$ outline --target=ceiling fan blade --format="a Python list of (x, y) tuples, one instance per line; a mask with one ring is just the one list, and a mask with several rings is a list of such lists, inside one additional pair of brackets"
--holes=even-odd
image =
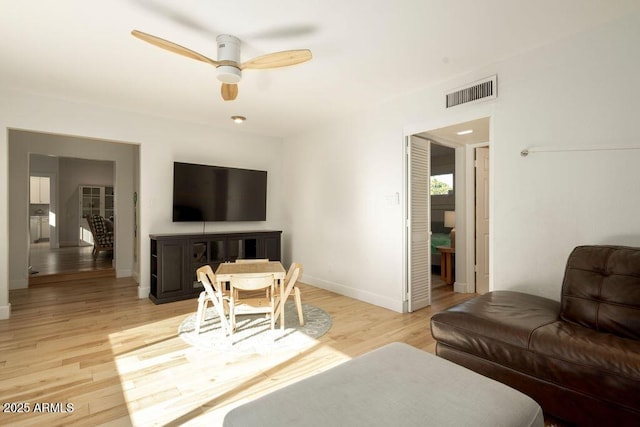
[(277, 52), (268, 54), (254, 58), (241, 64), (241, 69), (266, 69), (284, 67), (294, 65), (308, 61), (313, 58), (312, 57), (311, 51), (307, 49), (302, 49), (298, 50), (293, 50)]
[(194, 59), (216, 66), (220, 65), (220, 63), (196, 52), (172, 42), (137, 30), (132, 30), (131, 34), (140, 39), (149, 43), (174, 53)]
[(221, 92), (222, 98), (226, 101), (230, 101), (235, 100), (238, 94), (238, 88), (237, 84), (231, 84), (223, 83), (221, 87)]

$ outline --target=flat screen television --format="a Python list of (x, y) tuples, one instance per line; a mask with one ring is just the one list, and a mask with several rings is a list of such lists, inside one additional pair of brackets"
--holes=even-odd
[(266, 221), (267, 184), (267, 172), (263, 171), (174, 162), (173, 203), (173, 222), (231, 221)]

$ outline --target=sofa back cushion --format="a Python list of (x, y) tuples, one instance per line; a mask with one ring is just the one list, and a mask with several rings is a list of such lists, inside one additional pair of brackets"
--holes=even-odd
[(570, 254), (567, 264), (562, 288), (561, 307), (561, 318), (567, 321), (627, 338), (640, 339), (640, 248), (616, 246), (578, 246)]

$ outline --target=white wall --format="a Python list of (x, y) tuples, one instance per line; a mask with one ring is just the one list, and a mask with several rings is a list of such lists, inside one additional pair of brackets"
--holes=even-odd
[[(171, 197), (173, 161), (180, 161), (260, 169), (269, 171), (267, 222), (252, 223), (206, 224), (206, 231), (227, 230), (284, 229), (283, 213), (282, 164), (281, 157), (282, 145), (279, 139), (217, 129), (205, 125), (175, 122), (164, 118), (155, 118), (122, 111), (59, 100), (7, 89), (0, 89), (0, 165), (0, 231), (7, 237), (11, 225), (9, 220), (8, 155), (8, 129), (18, 129), (115, 141), (139, 145), (140, 179), (140, 191), (138, 197), (138, 233), (140, 237), (139, 265), (140, 279), (139, 297), (147, 297), (149, 289), (149, 253), (148, 234), (153, 233), (202, 232), (203, 224), (174, 224), (171, 220)], [(0, 239), (0, 318), (7, 317), (9, 313), (8, 285), (9, 279), (9, 239)], [(133, 228), (133, 210), (124, 214), (131, 219), (130, 229)], [(132, 191), (126, 194), (126, 198), (132, 199)], [(131, 186), (137, 179), (132, 176)]]
[(285, 151), (288, 174), (285, 178), (289, 185), (287, 218), (290, 222), (291, 248), (295, 261), (304, 264), (304, 281), (349, 296), (401, 311), (404, 293), (402, 287), (403, 222), (401, 202), (395, 203), (395, 195), (403, 192), (403, 117), (394, 111), (380, 108), (351, 118), (347, 121), (322, 128), (288, 141)]
[[(494, 152), (494, 284), (497, 289), (516, 288), (558, 299), (566, 259), (573, 247), (583, 244), (618, 244), (640, 246), (640, 199), (636, 196), (640, 180), (640, 140), (637, 123), (640, 112), (640, 86), (638, 82), (640, 55), (637, 43), (640, 38), (640, 14), (635, 14), (577, 39), (555, 44), (531, 55), (509, 61), (502, 66), (501, 104), (497, 107)], [(560, 148), (621, 146), (634, 146), (638, 149), (627, 151), (586, 151), (559, 153), (536, 153), (524, 158), (519, 154), (522, 149), (533, 146)]]
[[(296, 260), (305, 264), (305, 281), (396, 310), (401, 310), (403, 298), (403, 211), (400, 205), (388, 205), (387, 196), (403, 192), (403, 133), (413, 133), (486, 116), (492, 116), (491, 145), (492, 200), (491, 289), (517, 289), (559, 300), (565, 260), (575, 245), (608, 243), (640, 246), (640, 198), (636, 197), (640, 176), (640, 150), (599, 152), (537, 153), (523, 159), (519, 153), (524, 148), (535, 145), (584, 147), (630, 144), (640, 147), (636, 121), (640, 115), (640, 85), (636, 84), (640, 61), (640, 17), (639, 13), (599, 29), (501, 62), (442, 84), (407, 95), (348, 118), (285, 141), (286, 162), (294, 165), (284, 178), (291, 183), (288, 217), (291, 221), (291, 249)], [(444, 111), (444, 92), (493, 74), (498, 73), (498, 98), (495, 102), (462, 106)]]
[[(79, 226), (80, 222), (79, 197), (79, 185), (106, 186), (114, 186), (114, 169), (115, 163), (111, 161), (90, 160), (84, 159), (63, 157), (58, 159), (60, 163), (59, 186), (59, 237), (61, 246), (77, 246), (80, 239)], [(129, 179), (133, 183), (133, 170), (131, 170)], [(127, 242), (131, 242), (132, 236), (127, 236)], [(128, 156), (132, 156), (132, 150), (129, 150)], [(123, 146), (133, 148), (128, 144)]]

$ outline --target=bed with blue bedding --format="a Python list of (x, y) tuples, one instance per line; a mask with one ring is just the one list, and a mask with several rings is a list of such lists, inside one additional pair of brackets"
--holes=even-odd
[(436, 248), (439, 246), (451, 246), (450, 235), (449, 233), (433, 233), (431, 236), (431, 251), (432, 255), (436, 255), (440, 256), (440, 254)]

